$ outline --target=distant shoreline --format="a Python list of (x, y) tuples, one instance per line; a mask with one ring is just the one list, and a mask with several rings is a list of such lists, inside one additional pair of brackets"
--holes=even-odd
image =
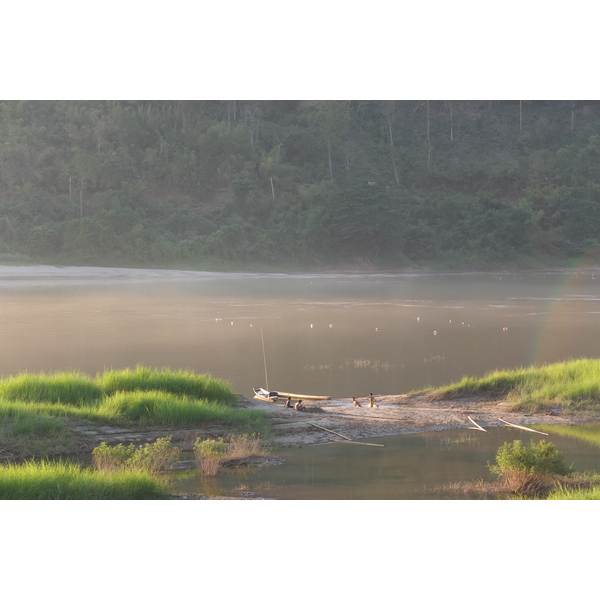
[(272, 272), (250, 271), (214, 271), (183, 269), (111, 267), (83, 266), (19, 265), (0, 265), (0, 282), (20, 283), (26, 285), (47, 280), (53, 282), (63, 280), (71, 282), (94, 283), (109, 281), (127, 282), (142, 281), (156, 281), (166, 279), (189, 279), (220, 277), (226, 278), (259, 276), (270, 277), (301, 277), (306, 276), (317, 277), (356, 276), (375, 277), (414, 276), (485, 275), (522, 274), (562, 274), (573, 273), (589, 275), (600, 274), (600, 266), (582, 266), (573, 268), (563, 267), (553, 267), (533, 269), (467, 270), (451, 270), (437, 271), (426, 269), (402, 269), (395, 271), (358, 271), (352, 270)]

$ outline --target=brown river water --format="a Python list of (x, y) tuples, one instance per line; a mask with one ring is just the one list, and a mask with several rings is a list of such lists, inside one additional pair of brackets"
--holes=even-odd
[(230, 381), (236, 393), (248, 395), (255, 385), (283, 391), (343, 397), (401, 393), (431, 385), (436, 386), (468, 376), (479, 376), (490, 370), (538, 364), (582, 356), (600, 357), (600, 278), (590, 273), (433, 275), (289, 275), (225, 274), (117, 269), (36, 268), (4, 267), (0, 269), (0, 374), (4, 376), (24, 371), (78, 370), (89, 373), (137, 365), (190, 369)]
[[(400, 394), (428, 386), (435, 386), (494, 370), (576, 358), (600, 356), (600, 277), (591, 272), (406, 275), (312, 274), (220, 274), (196, 272), (90, 268), (0, 267), (0, 374), (6, 376), (25, 371), (77, 370), (93, 375), (106, 369), (140, 365), (190, 369), (230, 381), (235, 392), (250, 396), (252, 387), (337, 397)], [(423, 487), (463, 478), (466, 473), (484, 477), (485, 465), (505, 438), (522, 434), (502, 430), (485, 446), (446, 441), (462, 432), (444, 432), (387, 438), (385, 453), (363, 447), (319, 446), (285, 450), (286, 464), (249, 477), (246, 486), (266, 488), (265, 495), (283, 498), (423, 498)], [(228, 490), (244, 488), (244, 482), (225, 479), (216, 485)], [(598, 452), (592, 448), (584, 468), (598, 463)], [(182, 487), (198, 489), (198, 484), (182, 478)], [(582, 448), (572, 446), (572, 452), (579, 457)]]

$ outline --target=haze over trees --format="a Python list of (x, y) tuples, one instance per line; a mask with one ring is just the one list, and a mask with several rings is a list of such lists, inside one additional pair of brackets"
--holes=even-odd
[(600, 103), (592, 101), (268, 101), (8, 101), (0, 103), (0, 260), (92, 265), (201, 267), (211, 264), (308, 268), (331, 267), (402, 267), (435, 263), (447, 267), (553, 264), (586, 256), (596, 257), (600, 219)]

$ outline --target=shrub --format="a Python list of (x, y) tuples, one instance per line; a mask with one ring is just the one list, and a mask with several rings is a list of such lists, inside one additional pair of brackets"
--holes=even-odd
[(533, 441), (526, 447), (519, 439), (512, 442), (506, 442), (497, 452), (495, 465), (488, 464), (491, 473), (498, 475), (506, 489), (517, 494), (528, 497), (539, 497), (547, 494), (554, 485), (557, 476), (569, 474), (570, 470), (565, 464), (563, 454), (552, 444), (542, 440), (536, 445)]
[(132, 457), (128, 459), (127, 463), (130, 468), (151, 473), (158, 473), (167, 470), (174, 462), (178, 460), (181, 452), (180, 449), (171, 445), (172, 435), (166, 437), (157, 439), (152, 445), (148, 443), (138, 449), (134, 452)]
[(532, 441), (527, 448), (519, 439), (512, 442), (506, 442), (498, 451), (496, 455), (496, 465), (488, 465), (491, 473), (503, 476), (514, 471), (519, 471), (529, 473), (549, 473), (565, 475), (570, 472), (564, 461), (564, 455), (552, 444), (542, 440), (537, 445)]
[(127, 462), (133, 455), (135, 448), (134, 444), (130, 444), (129, 446), (125, 446), (121, 443), (114, 446), (107, 445), (106, 442), (102, 442), (101, 444), (92, 450), (92, 459), (97, 469), (102, 470), (110, 470), (123, 469)]
[(230, 461), (257, 455), (264, 454), (261, 445), (260, 437), (255, 435), (241, 434), (232, 434), (228, 436), (226, 442), (223, 438), (213, 439), (196, 439), (193, 448), (198, 466), (204, 476), (215, 476), (223, 465)]
[(153, 444), (148, 443), (136, 449), (134, 445), (125, 446), (121, 444), (110, 446), (103, 442), (92, 451), (93, 461), (98, 470), (134, 470), (156, 474), (164, 471), (180, 457), (180, 449), (171, 445), (172, 436), (157, 439)]

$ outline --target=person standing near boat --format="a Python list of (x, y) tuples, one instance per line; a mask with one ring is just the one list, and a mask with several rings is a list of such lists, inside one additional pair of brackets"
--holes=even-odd
[(286, 401), (284, 406), (287, 408), (292, 408), (291, 403), (291, 397), (288, 397)]
[(299, 411), (305, 411), (305, 408), (302, 402), (302, 399), (299, 399), (297, 403), (294, 406), (294, 410)]
[(375, 403), (375, 399), (372, 393), (370, 393), (369, 396), (369, 403), (370, 401), (369, 407), (373, 407), (373, 406), (377, 407), (379, 406)]

